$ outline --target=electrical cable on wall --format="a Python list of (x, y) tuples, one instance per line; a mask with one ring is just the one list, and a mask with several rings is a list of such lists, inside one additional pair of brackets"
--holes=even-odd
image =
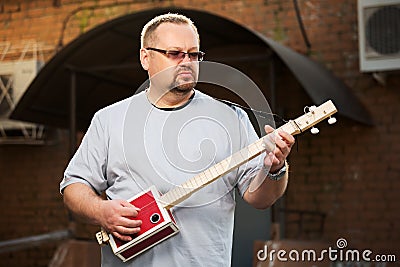
[(294, 5), (296, 13), (297, 20), (303, 37), (305, 43), (307, 48), (307, 53), (308, 55), (311, 49), (311, 45), (310, 43), (306, 32), (304, 26), (300, 12), (298, 5), (298, 4), (297, 0), (293, 0)]

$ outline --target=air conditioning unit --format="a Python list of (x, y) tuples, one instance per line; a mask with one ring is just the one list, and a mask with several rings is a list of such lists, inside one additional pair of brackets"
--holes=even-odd
[(24, 93), (31, 82), (35, 77), (40, 69), (43, 65), (42, 61), (32, 60), (18, 60), (20, 61), (0, 62), (0, 116), (3, 117), (9, 115)]
[(32, 60), (18, 60), (20, 61), (1, 62), (0, 65), (0, 117), (3, 118), (7, 117), (12, 111), (26, 90), (29, 85), (35, 77), (40, 69), (43, 65), (42, 61)]
[(20, 121), (10, 120), (9, 116), (24, 93), (43, 65), (43, 62), (36, 60), (17, 60), (19, 61), (0, 62), (0, 144), (42, 144), (44, 141), (43, 136), (44, 126)]
[(360, 70), (364, 72), (373, 72), (400, 69), (400, 0), (358, 0), (358, 21)]

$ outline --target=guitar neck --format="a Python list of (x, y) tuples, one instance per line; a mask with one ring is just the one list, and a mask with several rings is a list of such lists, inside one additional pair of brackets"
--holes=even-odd
[[(186, 199), (194, 193), (210, 183), (214, 181), (264, 152), (265, 150), (272, 151), (274, 148), (275, 144), (265, 139), (268, 136), (264, 136), (248, 146), (242, 149), (225, 159), (190, 179), (179, 186), (176, 187), (161, 196), (159, 200), (165, 209), (169, 209)], [(274, 131), (284, 131), (292, 135), (298, 134), (311, 127), (337, 111), (332, 102), (328, 101), (318, 107), (318, 110), (309, 112), (300, 117), (295, 120), (291, 120)]]

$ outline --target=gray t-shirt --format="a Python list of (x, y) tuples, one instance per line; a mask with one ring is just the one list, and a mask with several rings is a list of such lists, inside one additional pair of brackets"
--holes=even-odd
[[(67, 186), (73, 183), (84, 183), (91, 187), (99, 194), (104, 191), (109, 199), (128, 199), (154, 185), (163, 194), (257, 140), (258, 138), (246, 114), (243, 110), (226, 105), (196, 90), (192, 100), (178, 109), (164, 110), (154, 107), (143, 92), (102, 109), (95, 114), (79, 148), (66, 169), (60, 187), (61, 192)], [(233, 188), (238, 189), (242, 196), (246, 190), (250, 181), (262, 166), (262, 156), (252, 160), (201, 189), (186, 200), (171, 209), (173, 215), (180, 230), (178, 234), (166, 240), (140, 255), (124, 263), (112, 253), (110, 246), (102, 246), (102, 266), (230, 266), (235, 203)]]

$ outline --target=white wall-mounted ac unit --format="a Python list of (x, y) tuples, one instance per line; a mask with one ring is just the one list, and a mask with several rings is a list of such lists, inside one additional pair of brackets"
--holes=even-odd
[(18, 60), (20, 61), (0, 62), (0, 117), (4, 117), (9, 115), (24, 93), (29, 85), (35, 77), (40, 69), (43, 65), (42, 61), (32, 60)]
[(32, 124), (17, 122), (7, 119), (24, 93), (43, 65), (43, 62), (36, 60), (17, 60), (19, 61), (0, 62), (0, 128), (3, 130), (18, 128), (22, 127), (25, 125), (32, 125)]
[(360, 70), (364, 72), (373, 72), (400, 69), (400, 0), (358, 0), (358, 29), (360, 65)]

